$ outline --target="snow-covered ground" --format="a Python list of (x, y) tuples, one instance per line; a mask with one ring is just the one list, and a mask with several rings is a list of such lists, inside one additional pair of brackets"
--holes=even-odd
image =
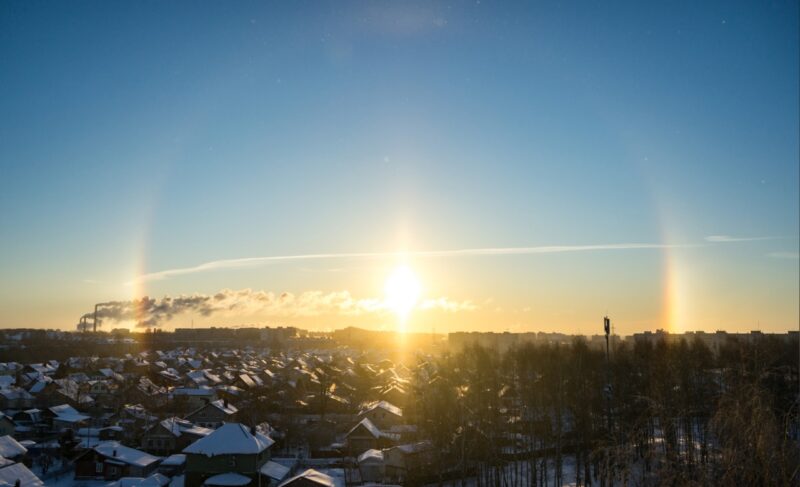
[[(530, 464), (526, 461), (519, 461), (517, 462), (510, 462), (503, 470), (501, 484), (508, 487), (520, 487), (530, 485)], [(564, 487), (568, 486), (572, 487), (576, 486), (576, 466), (575, 457), (566, 455), (562, 459), (561, 475), (562, 481), (560, 485)], [(478, 479), (475, 477), (462, 480), (447, 481), (440, 484), (438, 483), (429, 485), (442, 485), (446, 487), (474, 487), (478, 485)], [(547, 461), (547, 485), (553, 485), (556, 471), (556, 467), (554, 461)], [(541, 475), (541, 464), (537, 464), (537, 475)]]

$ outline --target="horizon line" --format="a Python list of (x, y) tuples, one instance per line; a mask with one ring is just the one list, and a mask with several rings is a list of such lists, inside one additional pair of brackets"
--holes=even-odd
[[(372, 333), (401, 333), (405, 335), (423, 335), (428, 336), (435, 335), (446, 336), (457, 333), (470, 334), (496, 334), (500, 335), (539, 334), (558, 334), (573, 337), (603, 335), (602, 331), (594, 334), (539, 330), (517, 331), (506, 330), (498, 331), (459, 330), (444, 332), (416, 331), (407, 331), (403, 332), (392, 329), (374, 329), (349, 325), (331, 329), (321, 330), (314, 330), (291, 325), (272, 326), (268, 325), (259, 326), (255, 325), (207, 326), (197, 328), (177, 327), (168, 330), (156, 326), (149, 331), (142, 328), (129, 328), (123, 327), (109, 330), (83, 331), (72, 329), (46, 328), (32, 328), (28, 327), (16, 328), (0, 328), (0, 332), (53, 331), (83, 335), (98, 334), (114, 334), (116, 329), (128, 330), (127, 334), (147, 335), (154, 333), (175, 333), (178, 329), (195, 331), (217, 329), (233, 330), (246, 329), (267, 330), (271, 329), (292, 328), (311, 334), (328, 334), (349, 329)], [(695, 330), (685, 330), (678, 333), (662, 328), (642, 329), (624, 334), (613, 333), (609, 336), (632, 336), (638, 333), (650, 333), (655, 334), (661, 332), (671, 335), (682, 335), (703, 333), (712, 335), (720, 332), (730, 334), (761, 334), (765, 335), (799, 333), (798, 329), (789, 329), (782, 331), (765, 331), (757, 329), (751, 329), (747, 331), (731, 331), (723, 329), (718, 329), (713, 331)]]

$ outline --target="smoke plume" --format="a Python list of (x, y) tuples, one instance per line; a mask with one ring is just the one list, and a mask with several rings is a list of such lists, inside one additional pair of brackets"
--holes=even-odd
[[(127, 301), (114, 301), (99, 303), (96, 307), (98, 324), (108, 323), (133, 322), (139, 327), (158, 327), (169, 321), (174, 317), (186, 313), (192, 313), (207, 316), (218, 314), (259, 314), (277, 317), (306, 317), (332, 315), (357, 316), (367, 314), (381, 314), (389, 311), (385, 301), (378, 299), (354, 299), (348, 291), (342, 291), (326, 293), (321, 291), (307, 291), (299, 294), (256, 291), (249, 289), (236, 290), (224, 289), (212, 295), (200, 294), (174, 296), (165, 296), (159, 299), (148, 297)], [(470, 302), (458, 302), (443, 298), (424, 301), (417, 307), (422, 310), (430, 310), (435, 309), (448, 312), (467, 311), (475, 310), (475, 306)], [(91, 328), (95, 314), (93, 311), (83, 315), (81, 321), (77, 326), (79, 330)]]

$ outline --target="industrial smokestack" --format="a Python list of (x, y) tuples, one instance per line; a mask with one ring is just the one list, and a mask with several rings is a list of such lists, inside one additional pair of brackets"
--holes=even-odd
[(93, 332), (95, 332), (97, 331), (98, 319), (98, 314), (97, 316), (99, 304), (96, 304), (95, 306), (93, 322)]

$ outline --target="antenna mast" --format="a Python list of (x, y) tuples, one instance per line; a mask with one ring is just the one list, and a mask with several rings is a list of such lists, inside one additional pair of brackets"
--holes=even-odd
[(609, 338), (611, 330), (611, 322), (608, 316), (604, 316), (604, 328), (606, 344), (606, 384), (604, 393), (605, 393), (607, 405), (607, 423), (609, 434), (611, 430), (611, 384), (610, 361), (610, 357)]

